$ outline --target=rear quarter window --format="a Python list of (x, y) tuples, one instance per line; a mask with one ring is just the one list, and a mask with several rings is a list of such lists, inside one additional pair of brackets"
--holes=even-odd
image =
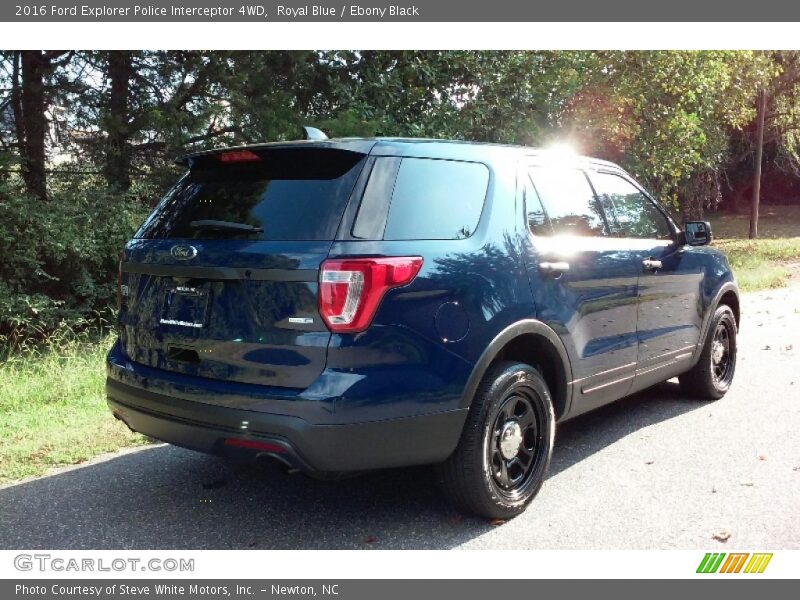
[(377, 158), (353, 229), (353, 236), (368, 239), (398, 240), (435, 239), (448, 240), (468, 238), (475, 232), (483, 209), (489, 182), (489, 169), (481, 163), (419, 158)]

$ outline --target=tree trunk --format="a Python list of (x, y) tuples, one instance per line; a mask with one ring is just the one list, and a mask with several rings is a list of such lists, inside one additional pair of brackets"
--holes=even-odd
[(110, 81), (110, 88), (104, 124), (107, 134), (107, 149), (104, 172), (107, 181), (110, 186), (125, 190), (129, 189), (131, 184), (130, 175), (131, 150), (130, 143), (129, 102), (130, 81), (133, 75), (132, 53), (124, 51), (113, 51), (109, 53), (107, 73)]
[(766, 108), (766, 94), (765, 90), (760, 90), (758, 98), (757, 113), (757, 140), (755, 162), (755, 170), (753, 182), (753, 186), (752, 205), (749, 232), (749, 239), (755, 239), (758, 237), (758, 224), (760, 197), (760, 189), (762, 165), (763, 144), (764, 132), (764, 124)]
[(13, 55), (12, 80), (12, 90), (11, 94), (12, 102), (12, 106), (18, 151), (24, 166), (26, 158), (26, 153), (24, 120), (22, 114), (22, 97), (20, 77), (20, 73), (21, 51), (15, 51)]
[(46, 161), (45, 148), (45, 139), (47, 128), (47, 121), (45, 113), (44, 76), (46, 61), (41, 51), (21, 51), (21, 92), (19, 102), (21, 125), (17, 123), (17, 129), (23, 133), (23, 139), (19, 140), (22, 163), (22, 173), (28, 193), (44, 202), (47, 198), (45, 165)]

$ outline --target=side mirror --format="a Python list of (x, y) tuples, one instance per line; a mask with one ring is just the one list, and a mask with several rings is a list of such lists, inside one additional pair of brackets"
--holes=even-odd
[(688, 221), (684, 223), (684, 232), (686, 244), (693, 246), (701, 246), (710, 244), (713, 239), (713, 236), (710, 223), (706, 221)]

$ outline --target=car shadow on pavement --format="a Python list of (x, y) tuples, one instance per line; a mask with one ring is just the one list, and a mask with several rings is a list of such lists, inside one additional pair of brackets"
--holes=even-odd
[[(432, 469), (425, 467), (387, 470), (334, 481), (319, 481), (299, 475), (285, 475), (276, 467), (233, 465), (217, 458), (166, 445), (156, 445), (83, 467), (0, 489), (0, 549), (227, 549), (450, 548), (466, 542), (494, 528), (485, 520), (463, 516), (448, 505), (436, 488)], [(568, 422), (559, 427), (550, 478), (637, 430), (673, 418), (704, 404), (684, 398), (675, 383), (666, 383)]]
[(700, 408), (707, 407), (708, 403), (689, 396), (682, 392), (676, 380), (670, 380), (618, 401), (558, 425), (553, 456), (549, 471), (551, 477), (619, 440), (646, 427), (662, 422)]

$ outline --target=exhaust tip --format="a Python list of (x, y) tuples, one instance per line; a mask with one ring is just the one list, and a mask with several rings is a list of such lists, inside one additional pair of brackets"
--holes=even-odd
[(268, 464), (271, 466), (278, 466), (286, 475), (292, 475), (300, 472), (300, 470), (294, 466), (284, 457), (276, 454), (262, 452), (256, 455), (256, 461), (261, 464)]

